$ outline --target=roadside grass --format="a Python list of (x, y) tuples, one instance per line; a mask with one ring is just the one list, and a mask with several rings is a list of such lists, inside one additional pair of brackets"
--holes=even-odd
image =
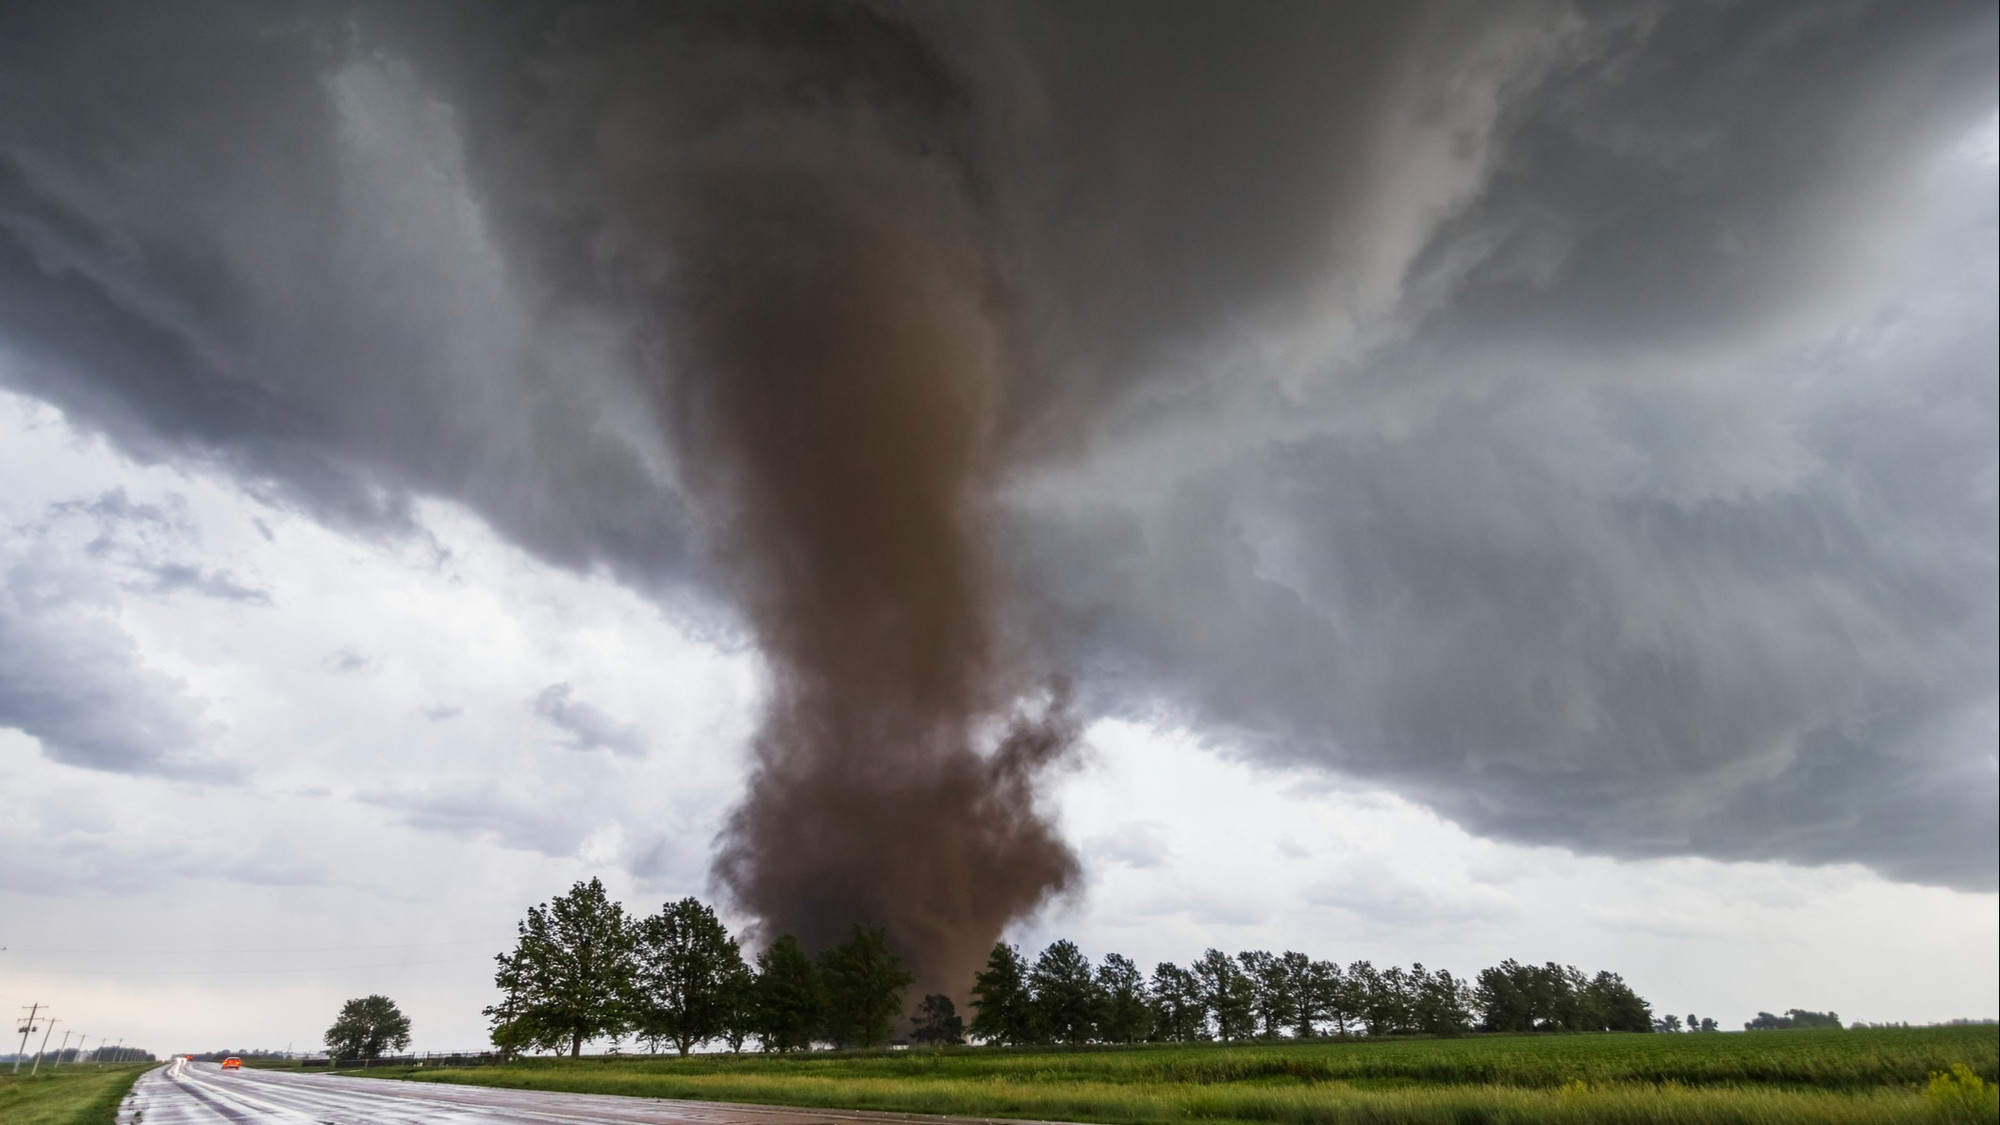
[(46, 1067), (36, 1076), (0, 1073), (0, 1121), (10, 1125), (115, 1125), (118, 1107), (138, 1077), (154, 1064), (107, 1065), (101, 1068), (91, 1064), (71, 1065), (51, 1071)]
[(1195, 1121), (1325, 1125), (1340, 1123), (1517, 1122), (1720, 1123), (2000, 1121), (2000, 1096), (1992, 1082), (2000, 1065), (2000, 1032), (1976, 1027), (1698, 1035), (1481, 1036), (1450, 1040), (1335, 1041), (1078, 1049), (973, 1049), (655, 1058), (530, 1059), (499, 1068), (368, 1070), (368, 1076), (525, 1088), (812, 1107), (1149, 1125)]

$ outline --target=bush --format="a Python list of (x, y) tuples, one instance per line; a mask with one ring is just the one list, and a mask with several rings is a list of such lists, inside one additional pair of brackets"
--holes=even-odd
[(1946, 1121), (1980, 1122), (1993, 1120), (2000, 1105), (2000, 1088), (1985, 1081), (1965, 1063), (1955, 1063), (1949, 1072), (1932, 1072), (1926, 1092), (1926, 1099), (1939, 1118)]

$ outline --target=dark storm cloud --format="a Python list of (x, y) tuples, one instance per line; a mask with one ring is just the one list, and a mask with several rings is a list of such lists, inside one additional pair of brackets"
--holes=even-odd
[(1921, 216), (1910, 197), (1941, 153), (1995, 111), (1990, 13), (1952, 4), (1839, 4), (1813, 8), (1668, 6), (1606, 27), (1593, 55), (1536, 90), (1479, 200), (1447, 223), (1416, 270), (1459, 274), (1448, 315), (1430, 329), (1445, 340), (1489, 351), (1560, 348), (1604, 361), (1701, 351), (1720, 343), (1823, 332), (1892, 273)]
[[(140, 459), (192, 458), (224, 465), (254, 492), (349, 528), (407, 529), (416, 492), (469, 502), (522, 545), (566, 566), (610, 565), (640, 585), (676, 580), (689, 564), (676, 494), (664, 485), (652, 426), (594, 390), (586, 362), (553, 371), (528, 339), (466, 190), (449, 113), (412, 86), (407, 70), (346, 47), (350, 15), (332, 7), (197, 2), (166, 7), (11, 5), (0, 22), (0, 317), (7, 381), (108, 434)], [(578, 322), (567, 329), (585, 340), (605, 327)], [(553, 331), (534, 345), (562, 347)]]
[(1867, 862), (1894, 876), (1975, 888), (1991, 883), (1996, 827), (1991, 791), (1995, 620), (1991, 475), (1978, 464), (1991, 442), (1993, 320), (1951, 303), (1953, 317), (1907, 326), (1925, 345), (1892, 350), (1853, 378), (1898, 381), (1920, 400), (1897, 409), (1873, 397), (1866, 417), (1832, 415), (1807, 424), (1795, 479), (1758, 486), (1724, 474), (1709, 495), (1677, 495), (1668, 473), (1686, 431), (1659, 423), (1690, 407), (1659, 392), (1514, 385), (1454, 406), (1398, 439), (1299, 440), (1260, 451), (1187, 483), (1143, 519), (1105, 513), (1049, 530), (1048, 568), (1088, 555), (1100, 568), (1050, 576), (1062, 599), (1100, 622), (1092, 638), (1098, 682), (1146, 687), (1105, 700), (1114, 709), (1138, 697), (1274, 760), (1333, 764), (1428, 799), (1475, 831), (1627, 855), (1677, 854)]
[(1484, 833), (1621, 854), (1865, 862), (1891, 876), (1989, 891), (1995, 883), (1995, 310), (1992, 167), (1946, 156), (1995, 113), (1990, 10), (1862, 7), (1815, 13), (1748, 8), (1721, 26), (1691, 7), (1607, 36), (1597, 55), (1533, 94), (1484, 195), (1448, 222), (1414, 266), (1406, 337), (1327, 377), (1325, 433), (1288, 421), (1277, 439), (1220, 449), (1144, 514), (1052, 521), (1039, 567), (1086, 631), (1108, 706), (1157, 705), (1204, 728), (1231, 730), (1250, 754), (1326, 764), (1392, 782)]
[(1481, 193), (1442, 221), (1409, 269), (1394, 330), (1357, 360), (1333, 348), (1310, 382), (1217, 434), (1186, 426), (1120, 467), (1128, 486), (1108, 495), (1083, 473), (1036, 484), (1022, 552), (1078, 637), (1097, 707), (1176, 718), (1264, 760), (1321, 764), (1388, 782), (1487, 834), (1617, 854), (1864, 862), (1893, 877), (1989, 890), (1995, 885), (1995, 309), (1991, 167), (1948, 156), (1995, 113), (1990, 10), (1857, 6), (1818, 10), (1680, 8), (1592, 27), (1586, 50), (1519, 97)]
[[(141, 456), (220, 463), (253, 491), (356, 529), (408, 528), (417, 495), (454, 499), (553, 563), (610, 569), (635, 586), (732, 598), (780, 668), (811, 666), (799, 587), (769, 576), (816, 560), (902, 567), (918, 555), (846, 553), (805, 519), (841, 485), (783, 460), (854, 448), (928, 457), (917, 430), (813, 428), (788, 354), (859, 355), (824, 417), (874, 425), (854, 404), (876, 393), (964, 439), (941, 507), (905, 502), (885, 514), (934, 516), (970, 613), (943, 617), (1073, 673), (1085, 713), (1160, 713), (1261, 759), (1321, 765), (1394, 784), (1485, 833), (1605, 853), (1862, 862), (1897, 877), (1989, 890), (1994, 885), (1995, 487), (1992, 166), (1945, 155), (1996, 112), (1990, 4), (1797, 5), (885, 6), (394, 8), (12, 5), (0, 22), (0, 376)], [(933, 325), (961, 400), (880, 380)], [(963, 649), (987, 709), (1033, 677), (989, 680), (978, 645)], [(438, 822), (485, 823), (426, 801)]]

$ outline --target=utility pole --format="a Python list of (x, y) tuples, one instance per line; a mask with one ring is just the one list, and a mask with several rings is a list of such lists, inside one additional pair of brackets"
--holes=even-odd
[(21, 1058), (25, 1053), (25, 1044), (30, 1034), (35, 1028), (35, 1020), (39, 1010), (39, 1001), (31, 1006), (30, 1014), (19, 1029), (21, 1033), (21, 1041), (14, 1060), (13, 1073), (17, 1075)]
[(31, 1069), (31, 1077), (38, 1075), (39, 1065), (45, 1052), (47, 1043), (55, 1023), (60, 1021), (56, 1019), (49, 1019), (44, 1026), (45, 1034), (39, 1046), (33, 1067)]
[(73, 1032), (66, 1029), (65, 1037), (53, 1058), (52, 1066), (52, 1070), (59, 1068), (65, 1052), (67, 1048), (67, 1043)]

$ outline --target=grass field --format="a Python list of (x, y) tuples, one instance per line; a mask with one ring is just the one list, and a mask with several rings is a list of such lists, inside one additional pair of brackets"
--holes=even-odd
[(2000, 1031), (1988, 1027), (1691, 1035), (1487, 1036), (1455, 1039), (1038, 1050), (971, 1049), (821, 1054), (786, 1057), (710, 1055), (679, 1059), (528, 1060), (511, 1066), (450, 1071), (374, 1070), (373, 1076), (530, 1088), (821, 1107), (1150, 1125), (1194, 1121), (1330, 1125), (1341, 1122), (1887, 1122), (2000, 1121)]
[(139, 1076), (153, 1064), (108, 1065), (101, 1068), (89, 1064), (66, 1066), (52, 1071), (44, 1065), (41, 1074), (15, 1076), (0, 1070), (0, 1121), (8, 1125), (114, 1125), (118, 1106)]

